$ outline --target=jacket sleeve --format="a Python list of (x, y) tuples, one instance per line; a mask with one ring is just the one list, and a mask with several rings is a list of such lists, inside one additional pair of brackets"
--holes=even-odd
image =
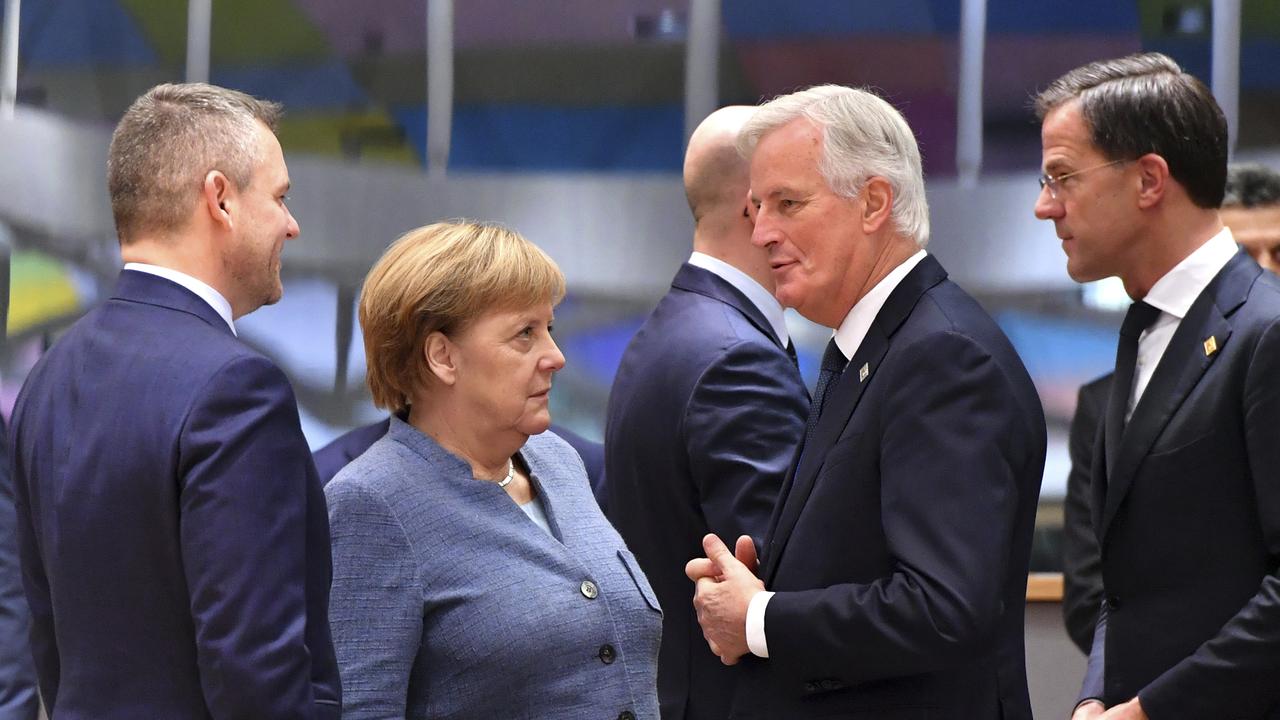
[[(31, 618), (23, 588), (22, 569), (19, 560), (19, 515), (16, 511), (13, 480), (7, 451), (8, 441), (3, 419), (0, 417), (0, 718), (37, 718), (39, 704), (36, 688), (37, 681), (29, 632)], [(28, 562), (29, 574), (41, 606), (47, 608), (49, 601), (47, 584), (38, 562)], [(46, 669), (58, 667), (56, 647), (45, 648)], [(46, 611), (39, 619), (51, 636), (52, 617)], [(30, 530), (24, 535), (34, 537)]]
[(805, 428), (809, 399), (796, 366), (780, 349), (763, 343), (743, 341), (732, 346), (704, 370), (695, 387), (684, 413), (682, 433), (693, 481), (708, 528), (731, 546), (739, 535), (746, 534), (759, 541), (764, 534), (777, 497)]
[[(771, 662), (802, 678), (837, 678), (851, 684), (883, 678), (931, 672), (963, 660), (995, 632), (1001, 613), (1020, 495), (1036, 489), (1026, 477), (1036, 466), (1029, 454), (1038, 432), (996, 360), (967, 336), (949, 332), (928, 336), (907, 347), (891, 368), (883, 366), (874, 381), (886, 388), (881, 400), (878, 461), (861, 460), (880, 471), (880, 517), (892, 565), (885, 574), (867, 583), (842, 583), (823, 588), (774, 594), (766, 609), (765, 626)], [(823, 553), (857, 553), (857, 547), (818, 548)], [(842, 462), (821, 471), (840, 474)], [(874, 452), (874, 440), (865, 446)]]
[(1063, 616), (1068, 633), (1072, 640), (1086, 655), (1090, 653), (1102, 595), (1100, 551), (1091, 511), (1093, 454), (1110, 383), (1109, 379), (1088, 384), (1081, 388), (1069, 434), (1069, 452), (1071, 465), (1064, 502), (1063, 567), (1064, 578)]
[[(1280, 676), (1280, 569), (1264, 576), (1255, 595), (1215, 635), (1199, 647), (1197, 651), (1155, 679), (1138, 694), (1143, 707), (1152, 720), (1175, 717), (1261, 717), (1280, 700), (1280, 688), (1274, 680)], [(1262, 332), (1250, 358), (1243, 388), (1242, 407), (1248, 468), (1253, 484), (1263, 541), (1275, 569), (1280, 562), (1280, 445), (1275, 436), (1280, 424), (1280, 319), (1275, 320)]]
[(195, 632), (197, 657), (205, 700), (214, 718), (314, 717), (311, 657), (304, 639), (308, 623), (326, 622), (326, 618), (307, 617), (306, 579), (309, 555), (329, 550), (307, 546), (307, 495), (310, 484), (318, 483), (307, 445), (301, 432), (293, 393), (284, 374), (265, 358), (242, 355), (224, 365), (198, 394), (179, 435), (180, 529), (179, 536)]
[(423, 635), (423, 591), (411, 547), (402, 525), (380, 495), (351, 476), (326, 486), (334, 559), (334, 574), (330, 605), (330, 618), (343, 689), (343, 719), (405, 718), (410, 676)]

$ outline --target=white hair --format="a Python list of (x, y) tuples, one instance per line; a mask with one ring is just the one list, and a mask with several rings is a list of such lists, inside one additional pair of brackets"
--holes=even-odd
[(822, 130), (823, 146), (818, 169), (833, 192), (844, 197), (856, 197), (869, 177), (878, 176), (888, 181), (894, 194), (891, 216), (895, 229), (924, 248), (929, 238), (929, 216), (919, 149), (909, 125), (898, 111), (883, 99), (868, 91), (836, 85), (821, 85), (778, 97), (759, 107), (741, 130), (738, 140), (738, 151), (749, 158), (763, 136), (801, 117), (814, 122)]

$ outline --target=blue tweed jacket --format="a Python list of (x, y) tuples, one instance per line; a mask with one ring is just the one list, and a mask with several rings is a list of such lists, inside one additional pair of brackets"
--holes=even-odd
[(530, 438), (520, 452), (543, 501), (555, 538), (533, 523), (497, 484), (475, 480), (468, 465), (408, 424), (394, 417), (389, 433), (339, 473), (326, 488), (335, 560), (330, 615), (343, 686), (344, 718), (617, 718), (657, 718), (656, 668), (662, 616), (655, 595), (631, 553), (596, 506), (579, 456), (552, 432)]

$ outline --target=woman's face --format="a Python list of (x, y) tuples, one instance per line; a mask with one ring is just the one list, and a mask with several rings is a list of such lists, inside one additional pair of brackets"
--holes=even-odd
[(487, 312), (474, 321), (463, 331), (450, 338), (457, 351), (455, 358), (456, 378), (455, 391), (479, 421), (499, 431), (511, 429), (527, 436), (545, 432), (551, 422), (548, 404), (553, 374), (564, 366), (564, 357), (552, 338), (553, 308), (549, 302), (518, 310), (496, 310)]

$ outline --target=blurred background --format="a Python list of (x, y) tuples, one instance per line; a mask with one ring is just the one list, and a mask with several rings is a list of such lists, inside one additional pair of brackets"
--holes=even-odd
[[(4, 0), (0, 54), (0, 242), (8, 267), (7, 333), (0, 359), (0, 407), (6, 414), (29, 367), (63, 330), (110, 288), (119, 265), (105, 185), (105, 154), (113, 124), (134, 98), (156, 83), (202, 79), (284, 103), (287, 114), (279, 133), (294, 181), (290, 204), (303, 232), (285, 248), (285, 299), (237, 322), (242, 338), (279, 362), (295, 384), (307, 439), (315, 449), (351, 427), (378, 419), (363, 383), (364, 355), (354, 308), (364, 273), (390, 241), (415, 226), (455, 216), (502, 221), (545, 248), (566, 272), (571, 293), (557, 312), (556, 332), (568, 361), (552, 396), (556, 421), (599, 440), (610, 382), (628, 340), (689, 253), (692, 228), (679, 177), (685, 138), (706, 113), (724, 104), (751, 104), (809, 85), (829, 82), (873, 87), (906, 114), (922, 146), (934, 229), (929, 251), (1002, 323), (1036, 380), (1048, 416), (1050, 440), (1033, 570), (1060, 570), (1057, 542), (1067, 470), (1066, 434), (1078, 386), (1111, 368), (1124, 291), (1106, 282), (1082, 288), (1071, 281), (1051, 225), (1033, 219), (1040, 136), (1029, 106), (1030, 96), (1060, 74), (1087, 61), (1145, 50), (1163, 51), (1210, 84), (1230, 118), (1235, 159), (1280, 164), (1280, 4), (1269, 0), (791, 0), (363, 0)], [(792, 315), (803, 371), (811, 383), (828, 332)]]

